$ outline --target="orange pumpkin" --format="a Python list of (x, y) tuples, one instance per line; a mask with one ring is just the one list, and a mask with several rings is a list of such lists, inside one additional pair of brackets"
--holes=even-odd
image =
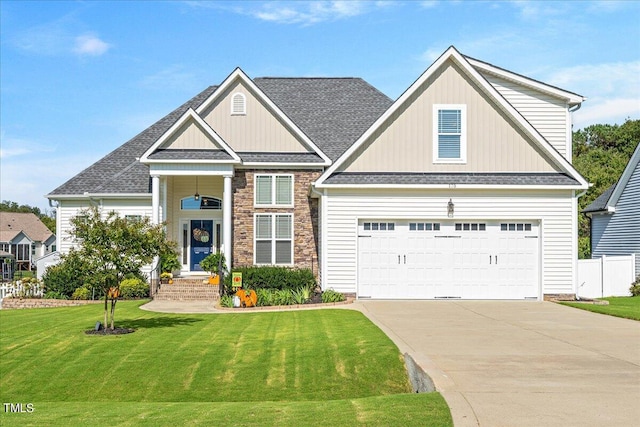
[(256, 305), (257, 301), (257, 293), (253, 290), (249, 290), (239, 289), (235, 295), (239, 297), (241, 302), (241, 305), (245, 307), (252, 307)]

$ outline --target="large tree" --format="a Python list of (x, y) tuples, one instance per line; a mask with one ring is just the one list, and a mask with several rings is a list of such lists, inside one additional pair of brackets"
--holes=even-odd
[(591, 253), (590, 244), (590, 228), (588, 218), (580, 212), (584, 209), (609, 187), (617, 182), (640, 140), (640, 120), (633, 120), (627, 119), (623, 125), (592, 125), (573, 133), (573, 163), (576, 168), (593, 186), (579, 200), (579, 258), (589, 258)]
[(171, 244), (166, 240), (163, 225), (153, 225), (147, 217), (133, 220), (120, 217), (113, 211), (103, 215), (96, 207), (83, 211), (71, 220), (72, 229), (71, 234), (77, 247), (76, 251), (88, 265), (92, 275), (91, 282), (102, 290), (104, 297), (104, 325), (114, 330), (114, 320), (115, 308), (119, 295), (119, 284), (129, 274), (140, 275), (142, 267), (151, 263), (155, 257), (171, 250)]

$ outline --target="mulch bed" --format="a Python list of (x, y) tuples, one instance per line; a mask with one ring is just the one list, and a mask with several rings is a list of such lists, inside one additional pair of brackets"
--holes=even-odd
[(85, 331), (85, 334), (92, 335), (98, 335), (102, 336), (111, 335), (120, 335), (127, 334), (135, 332), (135, 329), (125, 328), (118, 328), (110, 329), (106, 328), (108, 329), (104, 329), (96, 330), (94, 329)]

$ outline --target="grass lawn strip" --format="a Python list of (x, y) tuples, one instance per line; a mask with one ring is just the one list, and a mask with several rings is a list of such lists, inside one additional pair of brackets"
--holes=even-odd
[(35, 403), (33, 413), (1, 413), (0, 424), (4, 426), (108, 426), (293, 426), (369, 426), (428, 427), (453, 426), (448, 408), (439, 393), (420, 394), (405, 394), (327, 401), (273, 402), (169, 402), (162, 403), (142, 402), (85, 403), (81, 402), (51, 402)]
[[(385, 414), (394, 414), (393, 419), (405, 419), (399, 410), (415, 414), (421, 425), (428, 425), (421, 413), (437, 413), (437, 425), (451, 425), (449, 410), (439, 394), (411, 395), (403, 363), (395, 345), (359, 312), (344, 310), (327, 310), (214, 315), (161, 314), (138, 310), (139, 302), (120, 302), (116, 314), (117, 326), (135, 328), (134, 334), (102, 337), (85, 335), (84, 330), (92, 327), (102, 314), (100, 306), (26, 310), (0, 311), (0, 395), (3, 402), (35, 403), (36, 412), (28, 414), (2, 414), (1, 424), (46, 425), (112, 425), (143, 425), (178, 424), (183, 425), (242, 424), (252, 420), (241, 414), (259, 409), (260, 425), (412, 425), (406, 422), (395, 424)], [(239, 416), (230, 424), (222, 418), (227, 412)]]
[(564, 302), (561, 304), (593, 312), (640, 321), (640, 297), (608, 297), (599, 299), (609, 301), (609, 305), (600, 305), (584, 303), (576, 303)]

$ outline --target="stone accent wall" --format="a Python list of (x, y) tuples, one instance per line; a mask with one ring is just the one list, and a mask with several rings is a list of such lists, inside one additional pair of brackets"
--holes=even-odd
[(64, 307), (87, 305), (88, 304), (99, 304), (105, 302), (102, 300), (71, 300), (49, 299), (36, 299), (8, 298), (4, 298), (2, 301), (2, 309), (16, 309), (39, 308)]
[[(293, 213), (294, 245), (294, 267), (311, 268), (317, 278), (319, 269), (318, 262), (318, 199), (309, 197), (309, 186), (321, 175), (322, 171), (294, 170), (236, 170), (232, 185), (234, 194), (233, 211), (233, 266), (248, 266), (253, 264), (254, 213)], [(294, 174), (294, 208), (254, 208), (254, 174)]]

